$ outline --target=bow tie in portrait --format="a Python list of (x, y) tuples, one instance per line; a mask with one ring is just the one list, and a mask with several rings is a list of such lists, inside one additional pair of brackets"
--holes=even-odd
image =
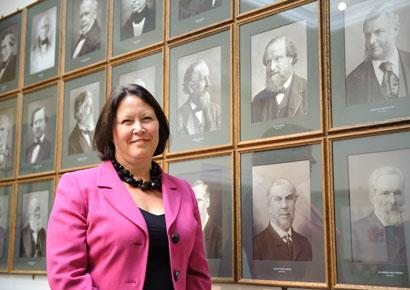
[(79, 39), (80, 41), (86, 38), (86, 35), (84, 34), (80, 34)]
[(285, 94), (286, 93), (286, 89), (283, 87), (282, 86), (279, 90), (275, 91), (273, 91), (273, 95), (276, 95), (274, 96), (281, 94)]
[(41, 145), (41, 143), (42, 143), (40, 139), (35, 139), (34, 142), (35, 145)]
[(47, 37), (45, 40), (40, 41), (40, 45), (43, 45), (41, 46), (45, 45), (49, 45), (49, 41)]
[(145, 7), (141, 12), (137, 13), (133, 13), (132, 15), (132, 19), (135, 24), (137, 24), (141, 22), (145, 17)]

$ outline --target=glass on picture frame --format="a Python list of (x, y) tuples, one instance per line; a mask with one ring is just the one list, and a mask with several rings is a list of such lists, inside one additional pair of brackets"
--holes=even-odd
[(161, 106), (162, 107), (163, 102), (162, 98), (163, 86), (163, 56), (162, 51), (154, 54), (142, 57), (113, 67), (112, 72), (112, 87), (114, 88), (120, 85), (124, 85), (132, 83), (140, 85), (147, 89), (154, 97)]
[(194, 0), (179, 0), (175, 1), (170, 1), (170, 18), (169, 33), (170, 37), (176, 36), (220, 22), (228, 19), (232, 17), (232, 6), (233, 1), (211, 0), (198, 1)]
[(21, 28), (21, 12), (11, 16), (3, 19), (0, 22), (0, 93), (2, 93), (18, 88), (19, 74), (20, 50)]
[(55, 157), (56, 125), (57, 95), (57, 86), (52, 86), (36, 91), (31, 92), (23, 96), (23, 115), (22, 126), (20, 134), (20, 141), (19, 175), (45, 172), (54, 170)]
[(410, 106), (410, 38), (409, 33), (410, 17), (410, 6), (408, 2), (399, 0), (381, 1), (350, 0), (341, 5), (341, 1), (330, 1), (330, 25), (332, 85), (332, 124), (334, 128), (398, 119), (408, 118)]
[(241, 141), (280, 136), (317, 130), (321, 130), (321, 114), (318, 43), (318, 2), (308, 4), (260, 19), (240, 26), (240, 137)]
[(60, 25), (60, 1), (54, 0), (45, 0), (32, 6), (27, 9), (27, 25), (26, 23), (27, 38), (25, 51), (26, 59), (25, 63), (24, 84), (28, 85), (54, 77), (58, 75), (59, 57)]
[(17, 99), (15, 95), (14, 97), (7, 99), (2, 100), (0, 103), (0, 179), (5, 179), (10, 178), (14, 176), (15, 157), (16, 139), (16, 125)]
[(12, 196), (12, 185), (8, 184), (3, 184), (0, 188), (0, 272), (7, 271), (9, 246), (11, 222)]
[(139, 1), (127, 0), (114, 1), (114, 22), (112, 42), (114, 56), (142, 48), (163, 41), (163, 10), (164, 1), (150, 0)]
[(241, 278), (248, 281), (265, 280), (272, 284), (301, 283), (316, 283), (323, 286), (326, 279), (323, 206), (321, 143), (296, 147), (272, 149), (263, 151), (242, 153), (240, 157), (241, 178), (240, 183), (241, 249), (242, 257)]
[(98, 163), (100, 160), (96, 151), (93, 146), (93, 140), (95, 128), (99, 114), (105, 102), (105, 69), (97, 72), (79, 77), (66, 82), (64, 89), (64, 111), (63, 134), (61, 166), (62, 169), (85, 166)]
[(72, 1), (68, 1), (67, 6), (65, 56), (65, 71), (69, 71), (75, 69), (91, 64), (104, 59), (106, 57), (107, 37), (107, 21), (105, 21), (107, 14), (107, 2), (100, 0), (76, 0)]
[(410, 132), (399, 132), (367, 137), (360, 137), (344, 140), (332, 140), (333, 185), (335, 228), (334, 232), (336, 245), (337, 284), (366, 285), (385, 287), (410, 287), (408, 266), (410, 259), (409, 251), (410, 223), (410, 213), (406, 206), (406, 200), (410, 198), (410, 192), (407, 181), (410, 177)]
[(170, 112), (169, 116), (171, 136), (170, 145), (170, 151), (192, 150), (197, 148), (231, 143), (231, 114), (230, 76), (230, 52), (229, 47), (230, 31), (224, 31), (213, 35), (175, 47), (170, 49)]
[(207, 158), (175, 162), (169, 163), (169, 173), (188, 181), (192, 187), (194, 193), (197, 200), (201, 221), (204, 238), (206, 256), (208, 260), (211, 276), (216, 279), (221, 278), (233, 278), (233, 227), (232, 168), (232, 156), (216, 156)]
[(53, 195), (54, 179), (45, 179), (22, 183), (18, 184), (16, 220), (14, 246), (14, 251), (13, 270), (32, 272), (33, 271), (46, 271), (46, 247), (47, 225), (50, 212), (52, 207), (53, 199)]
[(279, 2), (279, 0), (256, 0), (258, 1), (252, 0), (240, 0), (239, 5), (239, 12), (241, 13), (248, 12), (248, 11), (264, 7), (276, 2)]

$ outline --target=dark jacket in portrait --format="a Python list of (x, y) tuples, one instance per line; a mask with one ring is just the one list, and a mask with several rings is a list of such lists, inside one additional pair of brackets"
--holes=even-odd
[[(45, 136), (44, 141), (40, 143), (40, 148), (37, 157), (36, 162), (49, 159), (51, 155), (51, 151), (52, 147), (51, 143)], [(33, 152), (37, 144), (37, 143), (32, 142), (26, 149), (26, 163), (30, 163)]]
[(215, 2), (213, 6), (212, 5), (212, 0), (180, 0), (179, 3), (179, 20), (185, 19), (208, 11), (211, 9), (216, 8), (221, 6), (222, 2), (222, 0), (215, 0)]
[[(347, 106), (374, 102), (385, 101), (386, 99), (383, 93), (380, 85), (375, 74), (372, 62), (369, 58), (360, 63), (347, 77), (346, 82), (346, 102)], [(399, 97), (410, 96), (410, 53), (399, 50)]]
[(145, 20), (142, 31), (142, 34), (149, 32), (155, 29), (155, 20), (156, 14), (155, 16), (155, 11), (146, 7), (140, 12), (137, 15), (133, 14), (129, 17), (121, 28), (120, 33), (120, 37), (121, 41), (127, 39), (132, 38), (134, 37), (133, 26), (133, 22), (139, 23), (141, 21), (145, 18)]
[(219, 105), (210, 101), (208, 108), (203, 108), (203, 121), (201, 122), (192, 108), (189, 98), (177, 111), (177, 131), (178, 135), (194, 135), (217, 130), (221, 129), (221, 110)]
[(74, 53), (77, 46), (82, 39), (86, 39), (78, 55), (78, 57), (82, 56), (100, 49), (101, 45), (101, 29), (96, 19), (88, 32), (84, 35), (80, 35), (79, 38), (73, 48), (72, 55), (72, 57)]
[(35, 242), (32, 234), (33, 232), (27, 224), (21, 232), (20, 245), (20, 250), (19, 257), (46, 257), (46, 233), (43, 227), (38, 233), (37, 242)]
[(6, 145), (5, 149), (3, 150), (0, 149), (0, 177), (5, 177), (12, 173), (13, 165), (12, 152), (10, 147)]
[(383, 225), (374, 213), (357, 221), (352, 224), (352, 259), (354, 262), (371, 263), (407, 264), (406, 244), (405, 235), (406, 231), (405, 229), (406, 225), (392, 226), (383, 227)]
[[(89, 144), (78, 126), (77, 124), (72, 131), (69, 136), (68, 143), (68, 155), (85, 153), (88, 152), (92, 151), (92, 145), (89, 145)], [(90, 135), (92, 139), (93, 133), (94, 132), (90, 132)]]
[(16, 77), (16, 68), (17, 56), (13, 54), (12, 54), (7, 62), (1, 64), (0, 69), (0, 73), (4, 67), (4, 71), (0, 79), (0, 83), (3, 83), (14, 80)]
[(7, 255), (5, 247), (6, 245), (6, 230), (2, 227), (0, 225), (0, 258), (6, 257)]
[(210, 217), (203, 231), (204, 233), (205, 244), (206, 252), (206, 257), (209, 258), (221, 258), (222, 256), (222, 230), (220, 226)]
[(312, 261), (312, 248), (309, 240), (304, 236), (291, 229), (292, 233), (291, 235), (292, 241), (292, 249), (289, 248), (282, 239), (276, 232), (270, 224), (269, 224), (267, 228), (258, 234), (254, 238), (254, 260), (272, 260), (295, 261)]
[(308, 111), (307, 104), (307, 81), (294, 73), (292, 79), (291, 83), (284, 93), (284, 98), (280, 104), (277, 103), (275, 95), (266, 88), (257, 94), (254, 98), (251, 105), (251, 119), (252, 123), (257, 122), (273, 120), (283, 118), (293, 117), (306, 115)]

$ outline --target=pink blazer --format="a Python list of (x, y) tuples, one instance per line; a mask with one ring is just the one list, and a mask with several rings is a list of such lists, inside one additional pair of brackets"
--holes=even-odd
[[(105, 162), (98, 167), (65, 174), (59, 182), (53, 207), (48, 224), (47, 245), (47, 265), (48, 279), (52, 290), (76, 290), (85, 289), (114, 290), (143, 289), (148, 255), (149, 236), (145, 220), (110, 162)], [(195, 197), (188, 183), (163, 172), (162, 179), (162, 189), (169, 246), (171, 273), (175, 290), (192, 290), (211, 289), (211, 281), (204, 252), (204, 245), (199, 213)]]

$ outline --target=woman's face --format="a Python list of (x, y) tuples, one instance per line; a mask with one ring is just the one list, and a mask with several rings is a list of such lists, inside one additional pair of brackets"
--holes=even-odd
[(119, 104), (113, 126), (113, 140), (115, 147), (115, 156), (118, 162), (122, 164), (126, 167), (131, 167), (136, 165), (140, 161), (145, 160), (150, 161), (158, 145), (159, 139), (159, 124), (154, 109), (140, 98), (132, 95), (128, 95)]

